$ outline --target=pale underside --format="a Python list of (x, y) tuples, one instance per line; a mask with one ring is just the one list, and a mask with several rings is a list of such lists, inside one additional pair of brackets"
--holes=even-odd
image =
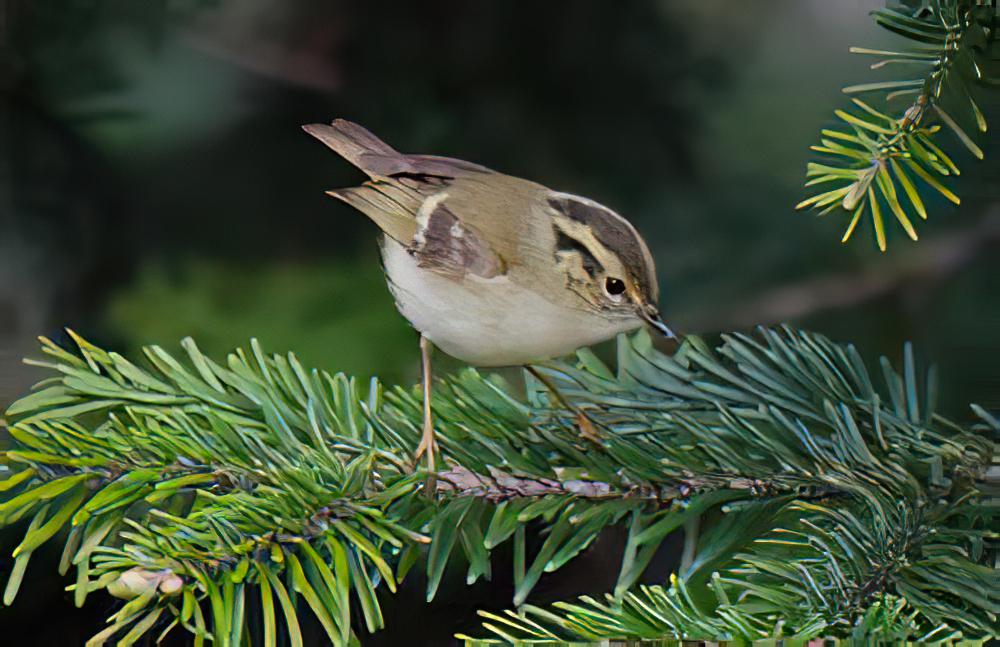
[(642, 323), (637, 319), (609, 319), (596, 313), (555, 303), (516, 283), (506, 274), (485, 278), (468, 272), (461, 276), (446, 275), (420, 265), (418, 259), (405, 247), (388, 236), (383, 236), (383, 265), (399, 311), (419, 331), (446, 353), (472, 365), (492, 367), (528, 364), (567, 354), (581, 347), (604, 341), (619, 333), (638, 328)]

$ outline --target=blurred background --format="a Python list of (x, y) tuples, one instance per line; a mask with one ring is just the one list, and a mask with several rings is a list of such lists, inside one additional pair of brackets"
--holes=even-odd
[[(709, 334), (786, 321), (856, 343), (866, 356), (900, 357), (903, 340), (915, 341), (921, 359), (939, 365), (944, 413), (968, 421), (968, 402), (1000, 409), (1000, 144), (1000, 92), (978, 94), (993, 129), (983, 139), (983, 163), (952, 146), (963, 172), (956, 186), (963, 202), (958, 210), (932, 198), (917, 244), (892, 230), (887, 254), (878, 253), (867, 222), (848, 245), (838, 243), (848, 218), (840, 212), (821, 218), (792, 209), (801, 198), (808, 148), (846, 102), (841, 86), (872, 79), (869, 62), (846, 51), (850, 44), (889, 48), (897, 40), (866, 15), (878, 0), (778, 0), (736, 4), (722, 0), (397, 3), (317, 0), (0, 1), (0, 409), (25, 392), (40, 375), (19, 360), (35, 353), (37, 334), (63, 339), (68, 325), (96, 343), (134, 355), (143, 344), (175, 345), (186, 334), (217, 356), (255, 336), (272, 351), (295, 350), (306, 364), (409, 384), (419, 375), (416, 336), (393, 308), (378, 266), (374, 224), (322, 192), (359, 182), (360, 174), (298, 129), (301, 124), (343, 117), (362, 123), (400, 150), (462, 157), (605, 203), (632, 220), (650, 243), (663, 285), (662, 311), (677, 330)], [(0, 631), (27, 634), (25, 644), (78, 644), (99, 628), (113, 601), (74, 610), (50, 557), (35, 559), (14, 609), (0, 610)], [(510, 604), (509, 581), (467, 591), (457, 579), (430, 610), (423, 607), (419, 584), (386, 606), (388, 631), (365, 644), (439, 644), (455, 631), (475, 628), (475, 608)], [(540, 600), (604, 591), (612, 585), (620, 540), (611, 533), (584, 558), (539, 587)], [(674, 556), (665, 554), (651, 580), (664, 577)], [(3, 538), (5, 557), (21, 532)], [(6, 575), (12, 560), (1, 557), (0, 573)]]

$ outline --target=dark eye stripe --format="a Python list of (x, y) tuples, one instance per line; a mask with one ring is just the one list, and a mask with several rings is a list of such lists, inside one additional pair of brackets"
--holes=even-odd
[(603, 267), (597, 259), (584, 244), (568, 235), (557, 226), (554, 229), (556, 240), (555, 252), (557, 259), (560, 252), (572, 252), (578, 254), (581, 258), (583, 267), (590, 277), (594, 278), (598, 273), (603, 272)]
[(599, 241), (614, 252), (633, 262), (642, 262), (632, 250), (637, 247), (636, 234), (628, 223), (608, 209), (599, 206), (587, 204), (578, 200), (549, 198), (548, 202), (550, 206), (572, 220), (590, 227)]
[(626, 220), (606, 207), (596, 204), (587, 202), (580, 198), (566, 194), (554, 194), (548, 200), (548, 205), (557, 212), (573, 221), (588, 226), (598, 241), (617, 256), (625, 266), (630, 276), (640, 284), (650, 301), (655, 301), (657, 296), (656, 280), (652, 262), (644, 243), (635, 230)]

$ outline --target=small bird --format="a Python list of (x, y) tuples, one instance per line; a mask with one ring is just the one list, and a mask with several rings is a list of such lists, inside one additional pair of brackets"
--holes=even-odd
[(653, 257), (638, 231), (618, 213), (589, 199), (552, 190), (533, 182), (499, 173), (474, 163), (438, 156), (400, 153), (358, 124), (339, 119), (329, 124), (309, 124), (302, 128), (370, 177), (360, 186), (327, 192), (367, 215), (382, 231), (380, 244), (385, 275), (398, 310), (420, 334), (423, 398), (423, 436), (414, 458), (427, 451), (428, 471), (434, 472), (435, 439), (431, 411), (431, 355), (433, 346), (464, 362), (480, 367), (525, 366), (562, 355), (648, 324), (667, 337), (675, 337), (659, 316), (658, 290)]

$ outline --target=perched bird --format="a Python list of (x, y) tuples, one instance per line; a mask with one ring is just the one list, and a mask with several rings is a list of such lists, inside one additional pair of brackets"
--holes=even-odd
[(327, 192), (367, 215), (382, 230), (381, 249), (386, 280), (400, 312), (420, 334), (423, 387), (423, 437), (415, 457), (427, 451), (429, 471), (434, 471), (435, 442), (430, 405), (432, 345), (469, 364), (485, 367), (527, 365), (560, 356), (648, 324), (669, 338), (675, 336), (660, 318), (654, 261), (642, 237), (628, 221), (610, 209), (586, 198), (551, 190), (534, 182), (499, 173), (474, 163), (437, 156), (399, 153), (359, 124), (339, 119), (329, 125), (313, 124), (302, 127), (371, 178), (364, 185)]

